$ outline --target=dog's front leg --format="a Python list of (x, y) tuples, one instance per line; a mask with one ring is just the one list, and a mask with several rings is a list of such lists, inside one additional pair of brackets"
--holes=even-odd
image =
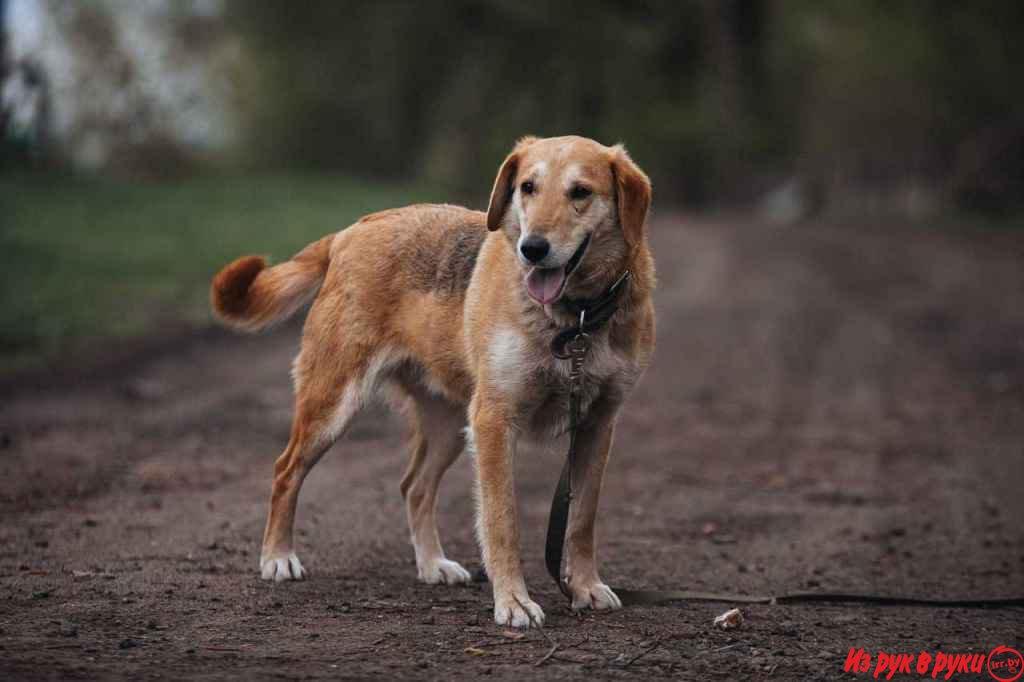
[(529, 597), (522, 571), (519, 554), (519, 535), (514, 485), (515, 433), (512, 424), (512, 409), (500, 396), (491, 396), (477, 392), (470, 407), (470, 418), (476, 462), (478, 507), (477, 528), (485, 566), (493, 587), (495, 622), (501, 625), (523, 628), (543, 625), (545, 613)]
[(602, 482), (612, 443), (616, 418), (621, 401), (605, 395), (595, 402), (579, 429), (572, 478), (574, 496), (568, 528), (567, 573), (574, 611), (588, 608), (599, 609), (616, 609), (622, 607), (619, 598), (599, 577), (596, 559), (595, 522)]

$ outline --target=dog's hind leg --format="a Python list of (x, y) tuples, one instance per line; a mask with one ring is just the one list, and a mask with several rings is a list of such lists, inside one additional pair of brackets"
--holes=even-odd
[(264, 535), (260, 564), (262, 579), (278, 581), (302, 579), (306, 574), (296, 554), (293, 542), (293, 526), (300, 489), (307, 474), (342, 433), (359, 406), (360, 399), (351, 388), (345, 387), (331, 419), (312, 418), (301, 397), (296, 400), (296, 410), (289, 443), (283, 453), (275, 462), (270, 508)]
[[(293, 423), (289, 444), (275, 463), (270, 507), (264, 536), (260, 562), (261, 575), (264, 580), (280, 581), (304, 578), (305, 571), (296, 555), (293, 540), (293, 526), (300, 489), (306, 476), (323, 455), (345, 431), (348, 425), (375, 387), (383, 362), (376, 359), (372, 363), (365, 354), (357, 357), (353, 349), (335, 347), (324, 353), (322, 342), (307, 344), (304, 339), (303, 350), (295, 364), (296, 396)], [(318, 348), (315, 354), (309, 348)]]
[(319, 437), (301, 424), (300, 420), (296, 418), (289, 443), (282, 455), (275, 461), (270, 507), (264, 535), (260, 561), (261, 577), (266, 580), (282, 581), (292, 579), (302, 579), (306, 574), (295, 552), (293, 542), (293, 526), (300, 488), (307, 473), (334, 441)]
[(415, 553), (419, 580), (429, 584), (456, 584), (471, 582), (471, 576), (461, 565), (446, 558), (441, 545), (436, 524), (436, 504), (438, 488), (444, 474), (465, 448), (465, 408), (451, 403), (440, 397), (416, 389), (412, 394), (410, 415), (414, 430), (411, 459), (401, 482), (401, 491), (405, 500), (409, 526)]

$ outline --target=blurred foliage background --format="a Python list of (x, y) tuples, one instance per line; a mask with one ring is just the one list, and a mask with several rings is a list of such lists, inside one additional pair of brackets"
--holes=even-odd
[(1024, 208), (1024, 90), (1019, 85), (1024, 58), (1024, 2), (993, 0), (728, 0), (529, 2), (508, 0), (289, 2), (281, 0), (90, 0), (0, 0), (0, 80), (4, 84), (0, 104), (0, 349), (5, 367), (31, 364), (90, 338), (147, 333), (170, 320), (204, 320), (207, 278), (224, 260), (251, 250), (280, 258), (370, 210), (421, 200), (458, 201), (482, 208), (500, 160), (518, 136), (575, 133), (626, 145), (656, 183), (656, 206), (703, 210), (744, 207), (785, 224), (822, 214), (887, 215), (934, 222), (952, 215), (1018, 225)]
[(262, 161), (429, 179), (481, 197), (498, 160), (518, 135), (577, 132), (606, 142), (623, 141), (660, 182), (659, 200), (701, 206), (751, 199), (786, 177), (796, 176), (839, 199), (870, 194), (900, 210), (901, 194), (917, 191), (919, 199), (985, 210), (1019, 209), (1024, 186), (1024, 91), (1017, 85), (1024, 62), (1024, 4), (1015, 1), (843, 0), (711, 0), (533, 3), (508, 0), (458, 1), (436, 4), (357, 1), (301, 5), (261, 0), (232, 4), (231, 15), (254, 49), (259, 83), (254, 92), (276, 94), (250, 109), (254, 151)]

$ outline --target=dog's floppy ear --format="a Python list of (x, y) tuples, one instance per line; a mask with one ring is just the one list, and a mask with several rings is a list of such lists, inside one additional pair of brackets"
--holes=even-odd
[(620, 223), (626, 241), (631, 250), (635, 249), (643, 238), (645, 221), (651, 204), (652, 192), (651, 183), (647, 176), (632, 160), (622, 145), (617, 145), (612, 148), (611, 166)]
[(501, 222), (515, 189), (513, 184), (517, 173), (520, 157), (524, 149), (534, 142), (538, 138), (527, 136), (519, 140), (500, 168), (493, 187), (487, 212), (487, 226), (490, 231), (497, 230), (500, 226)]

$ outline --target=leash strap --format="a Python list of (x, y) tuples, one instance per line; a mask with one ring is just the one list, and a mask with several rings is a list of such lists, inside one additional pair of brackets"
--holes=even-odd
[(574, 466), (583, 376), (582, 371), (585, 360), (590, 348), (590, 337), (583, 329), (587, 328), (586, 311), (580, 311), (580, 319), (575, 336), (564, 346), (570, 363), (569, 384), (569, 444), (566, 458), (551, 507), (545, 547), (545, 561), (549, 573), (558, 585), (562, 593), (571, 601), (571, 593), (566, 582), (561, 576), (561, 570), (565, 540), (572, 498), (572, 470)]
[(572, 498), (572, 471), (574, 465), (583, 378), (583, 366), (590, 349), (590, 334), (598, 330), (610, 320), (618, 309), (620, 296), (627, 288), (632, 275), (628, 267), (602, 296), (595, 300), (564, 300), (563, 304), (574, 314), (579, 316), (578, 324), (560, 332), (553, 338), (550, 346), (552, 354), (557, 358), (570, 360), (568, 409), (569, 425), (569, 447), (550, 510), (545, 549), (545, 561), (548, 572), (555, 581), (563, 595), (571, 601), (571, 593), (561, 574), (564, 547)]
[[(545, 562), (548, 573), (571, 604), (572, 594), (562, 574), (563, 555), (572, 500), (572, 474), (575, 460), (583, 383), (583, 368), (591, 343), (590, 334), (604, 324), (616, 313), (621, 284), (628, 281), (631, 273), (627, 270), (599, 300), (586, 304), (569, 302), (570, 310), (578, 310), (579, 324), (561, 332), (552, 340), (551, 351), (556, 358), (570, 360), (568, 408), (569, 446), (551, 505), (545, 545)], [(792, 605), (822, 603), (846, 603), (891, 606), (998, 609), (1024, 607), (1024, 597), (984, 599), (940, 599), (834, 592), (799, 592), (777, 595), (751, 595), (681, 590), (635, 590), (612, 588), (624, 605), (659, 605), (682, 601), (777, 605)]]
[[(683, 590), (637, 590), (612, 587), (624, 606), (650, 606), (665, 605), (677, 602), (717, 602), (741, 604), (784, 605), (829, 604), (854, 604), (884, 606), (989, 609), (1024, 608), (1024, 597), (964, 599), (943, 599), (837, 592), (798, 592), (775, 595), (755, 595)], [(561, 573), (564, 544), (572, 498), (571, 487), (571, 468), (575, 453), (572, 441), (575, 435), (570, 431), (570, 451), (562, 470), (552, 502), (546, 541), (545, 562), (549, 573), (571, 604), (572, 598), (569, 588)]]
[(571, 476), (571, 461), (567, 458), (563, 468), (551, 506), (545, 546), (545, 562), (549, 574), (556, 583), (563, 595), (571, 601), (572, 597), (567, 585), (561, 574), (564, 544), (571, 501), (571, 490), (569, 480)]
[(679, 590), (634, 590), (613, 588), (623, 605), (661, 605), (679, 601), (702, 602), (721, 602), (745, 604), (782, 605), (802, 605), (820, 603), (837, 604), (841, 603), (883, 606), (902, 606), (915, 607), (995, 609), (1024, 607), (1024, 597), (1009, 598), (955, 599), (941, 599), (835, 592), (800, 592), (777, 595), (747, 595)]

